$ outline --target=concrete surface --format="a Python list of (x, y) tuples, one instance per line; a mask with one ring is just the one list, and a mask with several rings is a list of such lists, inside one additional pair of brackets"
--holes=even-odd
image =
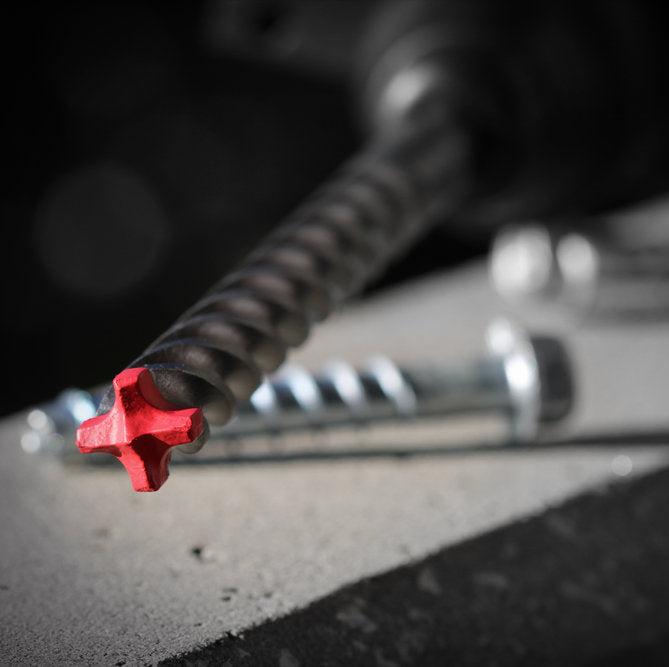
[[(566, 334), (579, 369), (580, 407), (563, 434), (595, 440), (600, 444), (445, 452), (409, 457), (344, 458), (228, 465), (175, 465), (171, 479), (158, 494), (133, 494), (120, 467), (89, 468), (69, 467), (25, 454), (18, 444), (20, 417), (5, 420), (0, 428), (3, 452), (0, 485), (0, 660), (14, 664), (151, 664), (181, 655), (191, 655), (183, 660), (235, 664), (253, 649), (248, 645), (233, 659), (225, 638), (241, 635), (253, 626), (302, 618), (297, 613), (322, 598), (325, 602), (340, 588), (447, 551), (448, 547), (541, 512), (587, 490), (649, 474), (668, 465), (669, 448), (625, 439), (624, 433), (666, 426), (669, 382), (666, 327), (649, 325), (639, 328), (572, 331)], [(406, 360), (456, 359), (479, 348), (484, 322), (501, 309), (488, 289), (481, 267), (473, 267), (448, 277), (435, 277), (358, 306), (323, 326), (313, 341), (295, 357), (312, 366), (334, 354), (353, 360), (381, 351)], [(246, 664), (275, 664), (287, 667), (305, 664), (287, 635), (287, 645)], [(335, 613), (331, 634), (348, 622), (365, 635), (365, 616), (357, 607)], [(413, 664), (413, 653), (391, 659), (373, 652), (374, 665)], [(441, 586), (426, 575), (421, 586), (434, 591)], [(616, 444), (596, 435), (604, 431), (616, 436)], [(208, 645), (210, 653), (199, 655), (197, 650)]]
[(385, 667), (416, 665), (423, 667), (499, 665), (621, 667), (665, 667), (669, 657), (669, 582), (667, 560), (669, 548), (666, 513), (669, 496), (669, 471), (665, 470), (625, 484), (619, 484), (581, 496), (539, 516), (515, 522), (376, 577), (361, 580), (281, 619), (269, 621), (240, 635), (230, 635), (206, 647), (165, 663), (169, 665), (284, 665), (381, 665)]

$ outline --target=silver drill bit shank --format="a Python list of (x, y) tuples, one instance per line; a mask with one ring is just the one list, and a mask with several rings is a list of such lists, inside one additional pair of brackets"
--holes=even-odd
[[(359, 369), (343, 361), (332, 361), (316, 374), (290, 364), (261, 384), (248, 401), (240, 404), (236, 416), (223, 427), (212, 429), (211, 438), (223, 442), (228, 441), (243, 445), (244, 438), (260, 435), (280, 435), (292, 432), (376, 424), (436, 417), (446, 419), (466, 415), (497, 415), (509, 423), (507, 443), (527, 443), (539, 438), (542, 428), (565, 417), (570, 411), (575, 396), (570, 363), (563, 345), (554, 338), (528, 335), (506, 320), (499, 320), (488, 328), (486, 339), (487, 355), (476, 361), (457, 364), (404, 368), (384, 356), (373, 357)], [(81, 418), (94, 411), (99, 396), (69, 389), (53, 402), (29, 411), (27, 419), (29, 427), (22, 440), (23, 449), (64, 452), (63, 443), (72, 438)]]
[(287, 366), (273, 378), (264, 382), (247, 403), (242, 405), (237, 415), (221, 432), (222, 436), (237, 437), (262, 433), (282, 433), (290, 430), (430, 417), (452, 417), (465, 414), (494, 413), (506, 416), (511, 426), (511, 441), (528, 442), (536, 438), (542, 425), (563, 418), (569, 411), (573, 401), (573, 381), (566, 351), (556, 339), (545, 337), (530, 337), (504, 319), (490, 325), (487, 334), (487, 356), (477, 361), (455, 365), (402, 368), (386, 357), (378, 356), (371, 359), (358, 370), (343, 361), (332, 362), (318, 373), (312, 374), (299, 367)]

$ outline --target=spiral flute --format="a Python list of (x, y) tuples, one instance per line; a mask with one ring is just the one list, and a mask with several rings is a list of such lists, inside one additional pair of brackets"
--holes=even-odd
[[(351, 162), (329, 183), (320, 189), (235, 270), (226, 276), (128, 366), (149, 368), (162, 395), (176, 406), (207, 406), (207, 417), (213, 423), (224, 423), (231, 417), (236, 402), (247, 400), (262, 381), (263, 376), (279, 367), (285, 358), (287, 350), (304, 342), (313, 324), (322, 320), (347, 297), (371, 279), (427, 225), (430, 200), (425, 183), (419, 182), (409, 168), (403, 168), (398, 157), (372, 153)], [(110, 409), (113, 396), (108, 393), (100, 407), (100, 414)], [(413, 140), (404, 149), (420, 150)]]
[[(529, 334), (508, 320), (494, 320), (486, 332), (486, 356), (455, 364), (433, 364), (428, 367), (404, 367), (383, 356), (372, 357), (358, 368), (342, 360), (332, 360), (317, 372), (288, 363), (260, 385), (247, 401), (240, 402), (234, 419), (225, 425), (211, 429), (211, 438), (234, 450), (246, 451), (250, 444), (246, 436), (279, 436), (297, 431), (319, 433), (323, 428), (370, 425), (435, 417), (439, 419), (477, 414), (495, 416), (508, 426), (506, 443), (529, 443), (547, 431), (551, 424), (559, 422), (571, 411), (574, 399), (574, 380), (568, 352), (559, 339)], [(82, 422), (93, 415), (100, 400), (100, 393), (68, 389), (51, 402), (35, 408), (28, 413), (21, 446), (28, 452), (47, 451), (67, 458), (73, 432)], [(322, 438), (316, 437), (314, 441), (322, 445)]]
[[(437, 207), (442, 209), (458, 190), (455, 178), (462, 170), (461, 136), (449, 133), (441, 124), (439, 131), (423, 129), (373, 148), (344, 166), (332, 181), (323, 186), (238, 267), (216, 285), (131, 363), (124, 373), (143, 368), (150, 371), (150, 376), (134, 374), (132, 381), (143, 385), (131, 396), (124, 396), (130, 389), (119, 373), (112, 391), (105, 393), (96, 418), (83, 424), (77, 435), (80, 451), (106, 450), (115, 455), (132, 442), (123, 433), (143, 438), (140, 453), (146, 449), (146, 440), (154, 435), (149, 426), (143, 436), (136, 428), (137, 416), (114, 412), (123, 405), (134, 406), (141, 396), (146, 410), (203, 408), (210, 425), (222, 425), (231, 418), (238, 402), (247, 402), (266, 376), (283, 363), (289, 348), (303, 344), (313, 324), (326, 318), (342, 301), (375, 276), (428, 225)], [(199, 432), (191, 438), (201, 447), (207, 435)], [(186, 451), (196, 450), (192, 443), (186, 443)], [(142, 424), (147, 423), (148, 415), (141, 413)], [(114, 424), (101, 418), (109, 413)], [(160, 437), (160, 452), (166, 444)]]

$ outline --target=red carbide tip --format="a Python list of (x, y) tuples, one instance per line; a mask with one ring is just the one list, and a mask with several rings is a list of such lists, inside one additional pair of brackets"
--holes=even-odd
[(114, 406), (108, 413), (94, 417), (82, 423), (77, 432), (77, 447), (82, 453), (105, 452), (117, 457), (127, 470), (134, 490), (140, 492), (158, 490), (169, 476), (168, 466), (171, 458), (172, 447), (191, 442), (204, 433), (204, 420), (201, 408), (176, 409), (162, 397), (149, 370), (145, 368), (129, 368), (118, 374), (113, 381), (115, 400)]

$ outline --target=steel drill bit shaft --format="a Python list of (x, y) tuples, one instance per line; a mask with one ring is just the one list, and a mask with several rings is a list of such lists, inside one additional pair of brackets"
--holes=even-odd
[[(204, 408), (209, 424), (225, 424), (234, 413), (237, 402), (248, 400), (267, 375), (282, 364), (288, 349), (305, 341), (313, 324), (325, 318), (344, 299), (370, 280), (433, 219), (434, 213), (459, 195), (458, 178), (464, 168), (463, 134), (449, 131), (449, 125), (439, 122), (437, 131), (426, 128), (408, 133), (398, 126), (392, 141), (383, 140), (345, 166), (332, 181), (323, 186), (235, 270), (226, 276), (114, 379), (114, 388), (105, 394), (98, 411), (99, 417), (80, 425), (76, 441), (81, 452), (108, 451), (117, 455), (127, 450), (144, 460), (128, 470), (136, 490), (157, 490), (167, 478), (172, 446), (183, 443), (181, 434), (165, 432), (162, 426), (153, 433), (148, 414), (162, 424), (170, 422), (169, 410)], [(207, 425), (203, 429), (185, 451), (193, 452), (205, 442)], [(136, 369), (148, 369), (150, 376), (142, 375), (143, 386), (137, 386)], [(159, 459), (160, 470), (151, 470)]]
[[(496, 417), (506, 426), (497, 444), (528, 443), (546, 433), (548, 427), (562, 420), (572, 409), (575, 388), (569, 355), (564, 345), (555, 338), (530, 334), (507, 320), (495, 320), (487, 329), (485, 356), (456, 364), (433, 363), (428, 366), (402, 366), (383, 356), (374, 356), (358, 368), (342, 360), (332, 360), (316, 373), (289, 363), (263, 382), (248, 400), (239, 404), (235, 418), (224, 426), (212, 429), (211, 438), (224, 445), (225, 454), (249, 449), (249, 436), (274, 436), (301, 431), (313, 433), (314, 451), (320, 451), (324, 441), (319, 435), (323, 429), (369, 426), (436, 418), (445, 425), (451, 419), (474, 415)], [(22, 447), (29, 452), (44, 451), (68, 457), (69, 449), (66, 444), (80, 424), (94, 414), (100, 396), (81, 390), (67, 390), (51, 402), (34, 408), (27, 415), (27, 429), (22, 438)], [(164, 418), (171, 422), (179, 414), (166, 414)], [(145, 369), (133, 369), (134, 375), (147, 373)], [(137, 452), (129, 452), (128, 457), (133, 460)], [(109, 446), (107, 437), (102, 447)]]
[(272, 378), (265, 381), (248, 402), (240, 404), (237, 417), (218, 433), (221, 438), (242, 437), (255, 434), (278, 434), (294, 430), (378, 423), (419, 418), (450, 418), (474, 414), (503, 416), (509, 426), (508, 443), (526, 443), (534, 440), (545, 426), (562, 420), (571, 410), (575, 389), (568, 352), (560, 340), (545, 336), (531, 336), (507, 320), (496, 320), (488, 328), (486, 339), (487, 354), (482, 358), (457, 364), (434, 364), (430, 366), (403, 367), (384, 356), (372, 357), (359, 370), (344, 361), (332, 361), (319, 372), (313, 373), (298, 366), (286, 365)]
[[(320, 189), (235, 270), (223, 279), (128, 366), (149, 368), (162, 395), (177, 407), (203, 406), (211, 423), (224, 423), (232, 416), (236, 402), (248, 400), (263, 378), (283, 362), (288, 348), (302, 344), (314, 323), (323, 319), (344, 299), (371, 279), (428, 224), (431, 208), (444, 199), (436, 184), (443, 188), (445, 169), (457, 175), (461, 154), (455, 141), (451, 150), (442, 136), (427, 132), (408, 138), (390, 150), (374, 149), (347, 164), (332, 181)], [(107, 393), (100, 407), (100, 414), (110, 410), (114, 395)], [(441, 162), (437, 170), (431, 163), (435, 157)], [(421, 170), (433, 178), (421, 177)]]

